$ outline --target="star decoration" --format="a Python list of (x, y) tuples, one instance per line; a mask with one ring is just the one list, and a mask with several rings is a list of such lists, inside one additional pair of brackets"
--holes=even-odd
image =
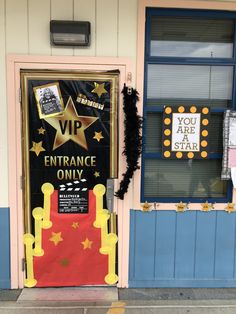
[(141, 206), (144, 212), (145, 211), (149, 211), (151, 207), (151, 203), (150, 205), (146, 200), (145, 203), (141, 205)]
[(179, 203), (175, 205), (177, 209), (175, 210), (178, 212), (184, 212), (185, 208), (186, 208), (186, 204), (184, 204), (181, 200)]
[(56, 246), (57, 246), (59, 242), (63, 241), (63, 238), (61, 236), (61, 232), (56, 233), (52, 232), (52, 235), (50, 239), (49, 237), (49, 241), (53, 242), (55, 245)]
[(99, 143), (100, 141), (100, 140), (104, 138), (102, 134), (102, 131), (98, 132), (95, 131), (95, 135), (94, 135), (93, 139), (96, 139)]
[(235, 204), (233, 203), (228, 203), (226, 207), (225, 206), (225, 210), (229, 213), (231, 213), (235, 211)]
[(50, 124), (54, 128), (55, 128), (57, 132), (54, 140), (53, 151), (59, 147), (64, 144), (68, 141), (71, 140), (80, 146), (87, 150), (88, 150), (87, 142), (85, 136), (85, 130), (93, 124), (99, 118), (90, 116), (79, 116), (76, 111), (73, 101), (71, 97), (69, 97), (65, 110), (63, 114), (57, 117), (45, 118), (45, 121)]
[(43, 136), (46, 130), (42, 127), (38, 129), (38, 134), (43, 134)]
[(95, 88), (92, 90), (92, 93), (95, 93), (99, 96), (97, 97), (101, 97), (101, 95), (107, 93), (107, 91), (104, 87), (105, 83), (99, 84), (95, 82), (94, 83)]
[(38, 157), (40, 153), (46, 150), (42, 147), (42, 141), (38, 142), (36, 142), (32, 141), (32, 145), (33, 145), (31, 149), (30, 147), (30, 151), (35, 152), (35, 153)]
[(96, 172), (95, 170), (94, 175), (96, 178), (101, 176), (100, 175), (100, 174), (97, 170)]
[(67, 258), (63, 258), (65, 259), (60, 260), (60, 264), (63, 266), (68, 266), (69, 264), (69, 260)]
[(87, 237), (83, 242), (80, 242), (83, 244), (83, 248), (84, 250), (87, 249), (91, 249), (92, 243), (94, 242), (90, 241)]
[(77, 222), (73, 222), (72, 224), (72, 228), (77, 229), (79, 227), (79, 223)]
[(208, 201), (204, 202), (206, 203), (201, 204), (202, 207), (202, 211), (207, 212), (211, 209), (213, 209), (213, 205), (208, 203)]

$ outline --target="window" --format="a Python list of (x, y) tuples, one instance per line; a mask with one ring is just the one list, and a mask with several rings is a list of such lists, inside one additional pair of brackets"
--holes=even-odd
[[(221, 180), (223, 115), (225, 110), (233, 108), (235, 101), (234, 81), (236, 66), (236, 58), (234, 44), (236, 15), (226, 12), (155, 9), (147, 9), (146, 24), (145, 71), (144, 110), (144, 143), (142, 163), (142, 201), (176, 202), (180, 200), (184, 201), (199, 202), (208, 200), (210, 202), (225, 202), (230, 200), (232, 195), (232, 186), (229, 182)], [(209, 126), (209, 139), (210, 151), (208, 160), (167, 160), (161, 158), (162, 144), (162, 118), (163, 110), (166, 105), (178, 106), (182, 105), (209, 106), (211, 110), (211, 122)]]

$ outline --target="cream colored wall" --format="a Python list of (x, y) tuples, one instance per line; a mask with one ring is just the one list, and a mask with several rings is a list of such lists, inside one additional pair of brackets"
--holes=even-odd
[[(56, 55), (102, 56), (117, 57), (132, 57), (135, 66), (136, 62), (137, 13), (138, 5), (138, 0), (0, 0), (0, 179), (0, 207), (8, 207), (8, 185), (7, 120), (6, 85), (6, 63), (5, 58), (7, 54)], [(91, 22), (91, 46), (88, 48), (54, 48), (50, 47), (49, 22), (52, 19), (75, 20), (86, 20)]]

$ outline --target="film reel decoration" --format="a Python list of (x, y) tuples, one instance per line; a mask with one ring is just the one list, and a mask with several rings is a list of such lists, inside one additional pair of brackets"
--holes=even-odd
[(209, 107), (198, 107), (193, 105), (191, 106), (167, 106), (164, 108), (163, 121), (163, 131), (162, 156), (166, 159), (206, 159), (208, 156), (208, 143), (210, 110)]

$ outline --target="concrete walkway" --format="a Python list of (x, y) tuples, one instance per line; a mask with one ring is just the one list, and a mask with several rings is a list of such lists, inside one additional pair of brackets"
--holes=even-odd
[[(113, 301), (99, 300), (101, 301), (92, 300), (84, 302), (59, 300), (55, 301), (42, 300), (24, 301), (17, 297), (17, 291), (8, 291), (8, 295), (12, 294), (12, 300), (6, 301), (7, 298), (5, 294), (5, 301), (0, 302), (0, 314), (59, 314), (63, 313), (78, 314), (147, 314), (151, 313), (162, 314), (219, 314), (223, 313), (232, 314), (236, 313), (236, 289), (126, 289), (119, 292), (120, 297), (123, 296), (123, 300), (121, 299)], [(149, 299), (150, 295), (157, 297), (161, 295), (163, 299)], [(206, 299), (197, 299), (196, 296), (204, 296)], [(0, 298), (5, 293), (0, 290)], [(171, 294), (177, 297), (170, 299)], [(191, 291), (192, 299), (188, 298)], [(134, 300), (130, 299), (131, 296)]]

